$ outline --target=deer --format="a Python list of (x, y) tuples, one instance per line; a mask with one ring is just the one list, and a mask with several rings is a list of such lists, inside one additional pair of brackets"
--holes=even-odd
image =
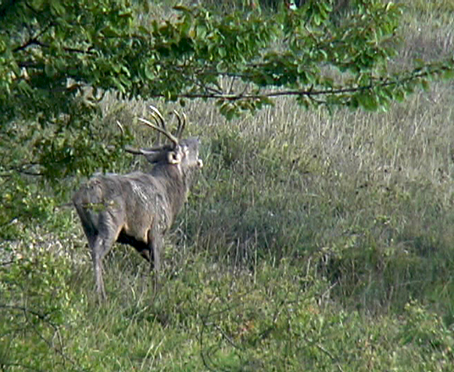
[[(139, 118), (140, 122), (157, 131), (157, 139), (153, 148), (138, 148), (126, 147), (126, 152), (144, 157), (153, 166), (149, 172), (137, 171), (125, 174), (94, 174), (74, 195), (72, 199), (90, 247), (97, 294), (100, 299), (107, 299), (103, 278), (103, 259), (116, 242), (133, 246), (150, 265), (150, 273), (154, 268), (155, 288), (158, 287), (164, 236), (170, 228), (185, 202), (195, 174), (204, 165), (199, 156), (199, 139), (194, 137), (186, 139), (180, 139), (186, 123), (186, 115), (181, 116), (177, 111), (173, 111), (179, 121), (175, 135), (168, 131), (164, 118), (157, 108), (150, 106), (151, 116), (155, 123), (143, 118)], [(170, 143), (160, 144), (160, 134), (167, 138)]]

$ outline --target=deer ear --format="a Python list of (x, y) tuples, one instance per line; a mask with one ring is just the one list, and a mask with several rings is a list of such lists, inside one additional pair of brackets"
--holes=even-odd
[(153, 164), (154, 163), (159, 162), (160, 157), (162, 157), (161, 152), (161, 151), (150, 149), (140, 149), (140, 154), (144, 156), (147, 160), (149, 162)]
[(181, 155), (179, 152), (175, 151), (171, 151), (169, 152), (168, 153), (168, 163), (171, 164), (177, 164), (181, 163)]
[(148, 152), (150, 153), (143, 154), (147, 160), (149, 162), (153, 164), (159, 162), (160, 159), (162, 159), (162, 155), (158, 152)]

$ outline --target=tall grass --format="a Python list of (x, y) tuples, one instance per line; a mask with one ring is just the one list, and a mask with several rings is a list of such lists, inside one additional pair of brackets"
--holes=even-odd
[(218, 117), (214, 124), (202, 118), (215, 116), (200, 103), (194, 105), (202, 121), (198, 123), (196, 112), (193, 127), (200, 127), (208, 142), (205, 146), (205, 157), (208, 165), (191, 199), (191, 206), (183, 217), (184, 229), (198, 250), (205, 250), (217, 258), (228, 257), (231, 263), (251, 264), (260, 258), (275, 263), (284, 258), (305, 266), (309, 261), (316, 272), (338, 283), (342, 298), (361, 300), (367, 308), (398, 302), (401, 307), (412, 296), (422, 295), (426, 285), (445, 282), (449, 277), (438, 280), (432, 275), (440, 264), (447, 265), (452, 261), (451, 247), (453, 243), (452, 224), (452, 144), (454, 129), (448, 124), (453, 121), (452, 86), (439, 84), (429, 94), (417, 93), (402, 104), (396, 104), (386, 113), (368, 113), (339, 110), (332, 114), (321, 109), (316, 112), (305, 112), (289, 100), (283, 100), (274, 107), (263, 111), (256, 116), (229, 123)]

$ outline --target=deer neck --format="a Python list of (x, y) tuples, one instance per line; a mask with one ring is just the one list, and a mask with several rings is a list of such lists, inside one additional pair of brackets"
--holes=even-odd
[(186, 199), (190, 184), (191, 179), (190, 172), (184, 172), (179, 165), (158, 165), (153, 170), (151, 174), (160, 179), (166, 193), (172, 212), (173, 216), (176, 216), (181, 209)]

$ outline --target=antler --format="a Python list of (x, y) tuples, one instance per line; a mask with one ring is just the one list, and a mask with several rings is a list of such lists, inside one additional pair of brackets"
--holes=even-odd
[[(152, 117), (154, 117), (157, 123), (157, 124), (161, 124), (162, 128), (165, 130), (166, 130), (165, 120), (159, 110), (155, 107), (151, 105), (149, 107), (153, 112)], [(156, 117), (157, 115), (157, 119)], [(159, 118), (159, 122), (158, 120)]]
[[(153, 111), (152, 116), (156, 123), (162, 127), (166, 130), (165, 121), (158, 109), (151, 105), (148, 107)], [(155, 144), (158, 145), (162, 144), (161, 143), (161, 134), (162, 133), (158, 132), (156, 138)]]
[[(164, 135), (173, 143), (175, 147), (178, 146), (179, 142), (178, 137), (173, 136), (166, 128), (165, 121), (162, 115), (159, 111), (158, 109), (153, 106), (150, 105), (149, 107), (153, 112), (151, 116), (155, 121), (157, 125), (155, 125), (149, 121), (143, 118), (139, 118), (139, 122), (140, 121), (146, 125), (158, 131), (158, 133), (162, 133)], [(159, 137), (158, 139), (158, 144), (159, 142)]]
[(177, 130), (175, 136), (173, 135), (167, 130), (164, 117), (156, 107), (150, 105), (149, 107), (152, 112), (151, 116), (156, 123), (156, 125), (152, 123), (148, 120), (143, 118), (138, 118), (142, 123), (158, 131), (158, 139), (157, 141), (159, 145), (159, 134), (163, 134), (175, 145), (173, 146), (178, 146), (180, 139), (185, 128), (187, 118), (184, 112), (181, 116), (175, 109), (173, 112), (176, 116), (178, 120), (178, 125)]
[(179, 113), (175, 110), (172, 112), (177, 116), (178, 120), (178, 126), (177, 130), (176, 135), (177, 138), (181, 138), (181, 136), (186, 124), (186, 120), (187, 118), (185, 114), (183, 112), (183, 121)]
[(179, 143), (178, 138), (177, 138), (171, 134), (171, 133), (164, 129), (155, 125), (149, 121), (143, 118), (139, 118), (140, 121), (144, 124), (154, 129), (163, 134), (176, 146), (178, 146)]

